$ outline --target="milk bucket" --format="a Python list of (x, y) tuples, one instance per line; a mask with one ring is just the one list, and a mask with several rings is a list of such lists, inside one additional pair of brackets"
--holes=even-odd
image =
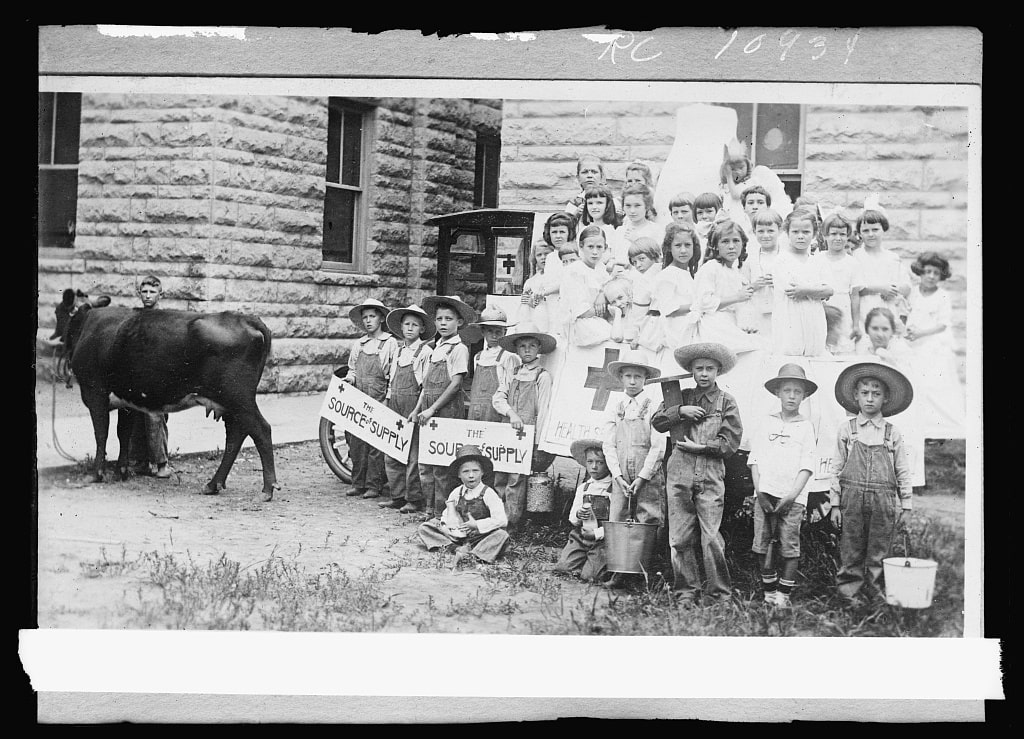
[(650, 562), (656, 546), (658, 525), (651, 523), (641, 523), (634, 521), (617, 522), (605, 520), (602, 524), (605, 532), (605, 542), (607, 569), (612, 572), (633, 573), (639, 574), (650, 571)]
[(554, 484), (551, 477), (543, 473), (530, 474), (527, 481), (526, 510), (532, 513), (538, 513), (549, 512), (553, 510)]
[(927, 608), (932, 604), (937, 566), (937, 561), (910, 557), (890, 557), (883, 559), (883, 566), (886, 603), (906, 608)]

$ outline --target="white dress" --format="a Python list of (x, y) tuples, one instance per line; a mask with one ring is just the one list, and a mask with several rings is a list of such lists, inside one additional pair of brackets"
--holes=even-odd
[(934, 438), (957, 438), (963, 435), (963, 420), (965, 416), (964, 390), (959, 378), (958, 364), (953, 346), (952, 325), (952, 305), (949, 293), (940, 287), (927, 296), (916, 286), (910, 294), (910, 313), (908, 329), (922, 330), (945, 324), (945, 331), (905, 343), (909, 346), (906, 359), (920, 387), (918, 395), (927, 399), (922, 414), (927, 433)]
[(634, 226), (628, 219), (623, 225), (615, 229), (609, 243), (609, 255), (607, 261), (612, 261), (629, 266), (629, 260), (628, 251), (634, 240), (640, 237), (647, 237), (652, 239), (661, 247), (664, 236), (664, 225), (656, 222), (646, 221), (639, 227)]
[(833, 288), (833, 295), (825, 301), (840, 311), (840, 321), (834, 332), (834, 343), (830, 343), (829, 348), (832, 352), (844, 354), (854, 352), (854, 343), (851, 337), (852, 325), (851, 288), (857, 280), (857, 262), (844, 251), (838, 259), (832, 257), (828, 251), (814, 254), (810, 259), (819, 261), (827, 284)]
[(563, 270), (560, 291), (560, 311), (566, 323), (566, 335), (570, 343), (579, 346), (593, 346), (610, 339), (611, 325), (605, 318), (597, 316), (581, 317), (585, 313), (591, 309), (608, 276), (602, 265), (590, 269), (582, 260), (573, 263)]
[(791, 283), (801, 285), (820, 285), (828, 282), (820, 261), (808, 256), (801, 260), (790, 253), (780, 254), (773, 266), (774, 304), (772, 315), (772, 344), (774, 353), (797, 356), (824, 356), (829, 353), (826, 347), (826, 322), (823, 300), (814, 298), (803, 298), (793, 299), (786, 295), (785, 288)]
[(532, 306), (525, 302), (519, 306), (517, 323), (532, 323), (538, 331), (546, 333), (556, 333), (551, 324), (551, 314), (557, 312), (558, 293), (549, 296), (545, 294), (546, 282), (544, 273), (537, 273), (527, 279), (523, 287), (523, 296), (533, 295), (542, 298), (536, 306)]
[[(738, 310), (742, 326), (756, 329), (759, 335), (769, 342), (771, 341), (772, 329), (771, 315), (774, 307), (774, 286), (765, 286), (755, 290), (750, 300)], [(756, 242), (748, 243), (748, 257), (739, 270), (747, 283), (751, 284), (765, 275), (773, 275), (773, 269), (781, 251), (778, 247), (772, 252), (764, 252)]]
[[(858, 267), (856, 287), (862, 287), (869, 284), (895, 284), (899, 286), (914, 284), (910, 271), (897, 254), (884, 248), (869, 251), (865, 246), (853, 251), (852, 256)], [(897, 331), (902, 333), (903, 325), (899, 316), (909, 314), (909, 304), (902, 295), (887, 301), (878, 294), (860, 294), (860, 319), (862, 326), (868, 312), (875, 307), (883, 306), (890, 309), (898, 322)]]
[(653, 337), (649, 338), (647, 349), (655, 351), (663, 345), (673, 349), (681, 346), (692, 322), (688, 313), (670, 318), (669, 314), (677, 310), (684, 304), (688, 305), (692, 304), (694, 295), (694, 281), (688, 270), (673, 263), (659, 272), (654, 281), (652, 308), (660, 313), (655, 322), (655, 331)]
[(700, 342), (715, 342), (724, 344), (736, 353), (765, 348), (766, 344), (763, 339), (742, 330), (737, 321), (737, 307), (743, 303), (734, 303), (720, 308), (721, 301), (740, 291), (744, 283), (736, 262), (728, 267), (715, 259), (705, 263), (698, 269), (694, 282), (694, 301), (689, 316), (689, 326), (684, 332), (680, 346)]

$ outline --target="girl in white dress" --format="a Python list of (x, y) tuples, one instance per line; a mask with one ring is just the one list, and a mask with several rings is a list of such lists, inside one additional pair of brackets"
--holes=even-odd
[(657, 343), (661, 331), (655, 316), (649, 314), (652, 307), (655, 281), (662, 268), (662, 245), (652, 239), (641, 237), (634, 241), (629, 250), (629, 256), (631, 267), (625, 274), (632, 282), (632, 301), (624, 335), (634, 350), (638, 347), (643, 336), (644, 347), (652, 351), (657, 351), (657, 347), (651, 350), (650, 343)]
[(682, 345), (700, 342), (713, 342), (722, 343), (736, 353), (764, 348), (764, 342), (755, 335), (741, 329), (737, 320), (736, 312), (739, 305), (749, 301), (753, 293), (753, 288), (744, 282), (739, 267), (746, 248), (747, 236), (741, 225), (731, 220), (726, 220), (715, 224), (710, 233), (708, 250), (711, 258), (698, 269), (694, 283), (694, 302), (691, 309), (692, 323), (684, 335)]
[(652, 191), (644, 185), (631, 185), (623, 191), (623, 207), (625, 214), (622, 226), (615, 231), (615, 236), (610, 245), (612, 251), (611, 262), (625, 267), (629, 266), (628, 250), (631, 242), (642, 236), (650, 238), (658, 242), (662, 240), (665, 227), (653, 221), (657, 214), (654, 210), (653, 195)]
[[(617, 212), (611, 189), (604, 185), (594, 185), (587, 188), (584, 194), (585, 207), (582, 211), (578, 224), (578, 232), (590, 225), (598, 225), (604, 232), (607, 244), (616, 244), (616, 232), (622, 222)], [(610, 273), (613, 265), (612, 256), (612, 250), (608, 249), (604, 258), (604, 264)]]
[(883, 247), (883, 236), (889, 229), (889, 222), (886, 214), (877, 203), (877, 199), (870, 197), (865, 199), (865, 209), (857, 220), (856, 228), (863, 245), (852, 254), (859, 267), (857, 288), (860, 294), (859, 315), (854, 312), (853, 321), (855, 326), (860, 316), (875, 307), (886, 306), (897, 318), (897, 333), (902, 334), (905, 329), (904, 317), (910, 313), (907, 299), (911, 292), (912, 280), (909, 270), (896, 254)]
[(830, 326), (826, 342), (828, 350), (833, 353), (849, 354), (854, 351), (855, 342), (861, 335), (860, 328), (853, 325), (853, 315), (859, 312), (860, 294), (852, 288), (857, 280), (857, 262), (846, 249), (852, 230), (852, 224), (837, 212), (826, 216), (822, 224), (822, 230), (826, 250), (813, 255), (813, 259), (819, 261), (827, 282), (833, 289), (833, 295), (826, 300), (826, 305), (831, 306), (838, 312), (834, 327)]
[(655, 331), (650, 335), (640, 337), (639, 345), (654, 353), (664, 346), (679, 347), (690, 326), (689, 315), (694, 295), (694, 285), (693, 276), (696, 272), (700, 261), (701, 244), (694, 225), (687, 223), (671, 223), (666, 226), (663, 244), (663, 268), (654, 281), (652, 304), (647, 314), (655, 319), (654, 323)]
[(958, 364), (954, 353), (952, 331), (952, 304), (949, 293), (938, 284), (951, 276), (948, 260), (933, 252), (921, 253), (909, 269), (920, 278), (920, 283), (912, 290), (910, 298), (910, 311), (905, 338), (909, 348), (909, 359), (915, 374), (928, 396), (942, 399), (941, 404), (932, 404), (932, 420), (938, 428), (952, 429), (952, 435), (962, 431), (964, 412), (964, 391), (959, 379)]
[(828, 354), (826, 343), (827, 328), (823, 301), (832, 296), (833, 288), (828, 284), (822, 262), (811, 258), (810, 247), (815, 237), (817, 222), (813, 212), (808, 210), (795, 210), (784, 220), (784, 228), (789, 238), (789, 247), (773, 265), (774, 304), (772, 315), (772, 350), (778, 354), (801, 356), (822, 356)]
[(566, 324), (568, 341), (577, 346), (593, 346), (610, 339), (610, 330), (608, 305), (602, 289), (609, 277), (601, 262), (607, 247), (603, 231), (597, 225), (590, 225), (580, 233), (579, 258), (563, 270), (560, 291), (560, 303)]
[(905, 370), (909, 369), (910, 359), (910, 350), (907, 342), (897, 335), (897, 319), (889, 309), (883, 306), (877, 306), (868, 311), (864, 324), (864, 336), (857, 344), (856, 350), (857, 354), (874, 356), (882, 360)]
[(550, 326), (550, 314), (553, 308), (557, 311), (557, 295), (549, 301), (546, 293), (545, 270), (545, 262), (548, 255), (552, 253), (557, 253), (553, 246), (542, 240), (538, 240), (533, 245), (530, 257), (531, 276), (524, 282), (518, 318), (518, 322), (528, 322), (534, 324), (540, 332), (549, 332)]
[(779, 238), (783, 223), (782, 217), (771, 208), (764, 208), (757, 211), (752, 218), (752, 225), (757, 245), (749, 249), (748, 255), (741, 265), (741, 274), (745, 280), (754, 290), (751, 300), (746, 304), (741, 312), (744, 329), (754, 330), (767, 341), (771, 342), (772, 330), (771, 316), (774, 307), (773, 266), (780, 254)]

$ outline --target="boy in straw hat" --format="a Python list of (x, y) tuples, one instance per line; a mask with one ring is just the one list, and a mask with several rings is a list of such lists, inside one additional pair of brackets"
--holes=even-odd
[[(817, 385), (806, 378), (805, 370), (797, 364), (788, 363), (780, 367), (777, 376), (765, 382), (765, 388), (779, 398), (780, 410), (765, 417), (751, 436), (751, 448), (747, 463), (750, 468), (755, 492), (753, 552), (761, 555), (761, 574), (765, 604), (789, 607), (800, 557), (800, 529), (808, 497), (807, 486), (815, 466), (816, 441), (813, 427), (810, 421), (800, 414), (801, 402), (817, 390)], [(781, 576), (775, 564), (772, 550), (777, 542), (782, 559)]]
[[(466, 324), (476, 320), (476, 311), (457, 296), (427, 296), (423, 302), (423, 307), (427, 314), (433, 316), (437, 337), (434, 347), (429, 356), (420, 396), (409, 418), (422, 425), (434, 417), (466, 419), (465, 395), (462, 389), (463, 379), (469, 368), (469, 350), (458, 333)], [(425, 509), (439, 517), (444, 509), (447, 495), (454, 486), (454, 475), (447, 466), (419, 464), (418, 471), (424, 500), (421, 504), (409, 503), (415, 511)]]
[[(509, 378), (500, 384), (492, 398), (493, 408), (519, 431), (525, 425), (534, 425), (535, 431), (531, 468), (537, 472), (546, 470), (554, 460), (552, 455), (537, 448), (537, 435), (545, 422), (551, 401), (553, 382), (551, 375), (541, 366), (540, 357), (553, 351), (557, 343), (553, 336), (539, 331), (531, 324), (521, 324), (517, 332), (500, 337), (499, 344), (504, 350), (516, 352), (521, 364)], [(509, 473), (500, 480), (496, 474), (496, 484), (505, 504), (510, 526), (515, 526), (525, 513), (528, 475)]]
[(448, 495), (443, 515), (421, 524), (416, 532), (427, 549), (432, 550), (458, 543), (456, 563), (466, 554), (470, 554), (487, 563), (493, 563), (504, 550), (510, 538), (505, 530), (507, 519), (501, 499), (493, 489), (483, 483), (483, 476), (492, 472), (492, 463), (476, 446), (466, 445), (458, 448), (450, 468), (462, 482)]
[(470, 324), (463, 332), (463, 337), (471, 344), (483, 340), (485, 346), (473, 359), (474, 372), (469, 402), (468, 419), (477, 421), (500, 422), (507, 420), (493, 406), (493, 397), (500, 385), (507, 384), (522, 362), (514, 349), (508, 350), (498, 343), (511, 326), (504, 311), (496, 306), (483, 309), (479, 321)]
[[(605, 458), (613, 480), (611, 520), (618, 521), (626, 519), (632, 499), (636, 497), (636, 519), (642, 523), (651, 523), (663, 526), (665, 519), (664, 509), (665, 487), (662, 463), (668, 448), (668, 434), (653, 429), (651, 422), (656, 403), (651, 392), (645, 389), (646, 380), (661, 376), (660, 370), (648, 363), (646, 355), (638, 350), (625, 353), (619, 361), (609, 362), (607, 372), (621, 383), (625, 391), (625, 397), (609, 405), (605, 413), (603, 447)], [(608, 587), (621, 587), (625, 581), (623, 573), (614, 573)]]
[(906, 513), (912, 509), (911, 471), (901, 433), (886, 418), (906, 410), (913, 398), (913, 389), (909, 380), (895, 368), (877, 363), (858, 363), (845, 368), (838, 376), (835, 387), (835, 399), (848, 411), (856, 415), (840, 425), (833, 459), (830, 497), (832, 522), (843, 527), (840, 542), (841, 567), (837, 575), (838, 594), (845, 602), (854, 603), (863, 593), (881, 597), (882, 560), (889, 555), (896, 530)]
[(692, 374), (697, 387), (682, 390), (682, 404), (666, 407), (661, 404), (652, 418), (652, 426), (662, 433), (681, 425), (684, 437), (675, 443), (667, 465), (667, 509), (672, 561), (679, 606), (696, 605), (700, 587), (700, 573), (695, 548), (699, 544), (702, 550), (707, 596), (716, 601), (727, 601), (731, 595), (731, 580), (726, 561), (724, 541), (719, 532), (724, 508), (725, 486), (725, 459), (736, 452), (742, 436), (742, 426), (735, 398), (717, 386), (717, 377), (733, 368), (736, 362), (736, 355), (723, 344), (709, 342), (686, 345), (675, 350), (674, 357), (677, 363)]
[[(350, 371), (342, 380), (351, 384), (377, 401), (384, 402), (387, 390), (393, 361), (398, 350), (397, 340), (383, 329), (388, 310), (379, 300), (370, 298), (355, 306), (349, 312), (351, 322), (366, 333), (356, 341), (350, 351), (348, 364)], [(382, 451), (350, 434), (346, 433), (352, 467), (352, 489), (346, 494), (370, 499), (380, 497), (385, 481), (384, 455)]]
[(610, 510), (612, 478), (606, 463), (601, 439), (585, 438), (571, 442), (570, 448), (573, 458), (588, 471), (587, 478), (577, 489), (568, 518), (573, 527), (566, 544), (551, 571), (566, 574), (578, 575), (584, 582), (596, 582), (604, 576), (606, 569), (606, 556), (604, 546), (604, 531), (600, 524), (610, 518)]
[[(430, 349), (426, 342), (433, 337), (435, 331), (433, 321), (422, 308), (413, 304), (406, 307), (394, 309), (387, 315), (386, 324), (392, 333), (401, 338), (400, 349), (395, 354), (390, 373), (390, 380), (386, 396), (388, 407), (404, 418), (410, 418), (420, 395)], [(385, 454), (385, 470), (390, 490), (390, 498), (378, 504), (383, 508), (397, 508), (405, 513), (415, 510), (417, 505), (422, 506), (422, 494), (417, 467), (418, 449), (418, 429), (414, 428), (410, 445), (408, 461), (404, 464)]]

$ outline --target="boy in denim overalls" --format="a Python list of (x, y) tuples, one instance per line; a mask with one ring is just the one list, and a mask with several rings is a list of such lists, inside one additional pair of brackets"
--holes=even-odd
[(687, 345), (675, 350), (674, 356), (678, 364), (693, 374), (696, 387), (682, 390), (682, 404), (665, 407), (663, 402), (652, 418), (652, 426), (661, 433), (681, 425), (682, 439), (675, 441), (667, 466), (667, 511), (677, 603), (684, 607), (697, 604), (701, 581), (695, 546), (701, 545), (706, 580), (705, 595), (715, 601), (727, 601), (731, 595), (731, 580), (726, 561), (724, 541), (719, 532), (724, 508), (725, 486), (725, 459), (736, 452), (742, 436), (742, 426), (735, 398), (717, 386), (717, 377), (733, 368), (737, 357), (727, 346), (717, 343), (707, 342)]
[(852, 605), (863, 596), (881, 598), (882, 560), (890, 554), (895, 533), (903, 518), (912, 508), (911, 471), (901, 433), (885, 418), (901, 412), (909, 406), (913, 397), (913, 389), (908, 379), (895, 368), (877, 363), (859, 363), (847, 367), (836, 380), (835, 397), (845, 409), (857, 415), (840, 424), (835, 455), (832, 461), (832, 480), (830, 494), (832, 522), (843, 527), (840, 542), (841, 567), (836, 578), (839, 598)]
[[(388, 386), (392, 363), (398, 348), (397, 340), (383, 328), (388, 309), (380, 301), (371, 298), (352, 308), (349, 315), (352, 323), (364, 330), (365, 334), (355, 342), (349, 356), (348, 364), (350, 371), (342, 380), (355, 385), (357, 389), (378, 401), (384, 402)], [(346, 433), (352, 467), (352, 490), (345, 494), (370, 499), (379, 497), (383, 491), (386, 480), (383, 452), (352, 434)]]

